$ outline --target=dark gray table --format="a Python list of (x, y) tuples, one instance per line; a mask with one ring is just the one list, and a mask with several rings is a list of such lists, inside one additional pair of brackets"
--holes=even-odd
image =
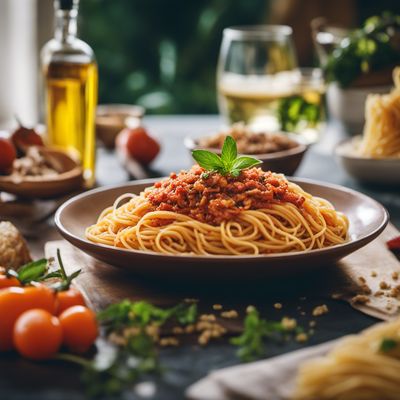
[[(312, 345), (358, 331), (376, 322), (374, 319), (354, 310), (347, 304), (312, 295), (314, 287), (329, 283), (329, 278), (322, 274), (304, 275), (273, 282), (248, 282), (240, 285), (227, 283), (211, 284), (208, 288), (193, 286), (193, 293), (207, 291), (207, 300), (210, 304), (227, 302), (237, 304), (238, 310), (249, 304), (255, 304), (266, 317), (279, 319), (284, 315), (296, 317), (300, 324), (306, 325), (310, 318), (310, 313), (314, 306), (324, 303), (328, 305), (330, 312), (319, 319), (315, 334), (306, 345)], [(79, 370), (74, 366), (54, 362), (38, 364), (31, 363), (11, 355), (0, 355), (0, 399), (16, 399), (38, 400), (55, 399), (76, 400), (85, 398), (79, 380)], [(239, 363), (234, 348), (224, 340), (204, 348), (193, 345), (186, 345), (182, 347), (162, 350), (161, 359), (166, 371), (161, 378), (156, 379), (155, 384), (156, 393), (152, 398), (159, 400), (175, 400), (183, 398), (186, 387), (212, 370)], [(300, 176), (344, 185), (365, 193), (379, 201), (389, 210), (392, 222), (400, 228), (400, 194), (394, 189), (362, 186), (347, 175), (335, 161), (332, 155), (333, 147), (343, 135), (339, 125), (331, 123), (319, 144), (314, 146), (307, 154), (302, 165), (296, 175)], [(196, 136), (212, 132), (221, 125), (217, 116), (167, 116), (145, 118), (145, 124), (151, 133), (159, 138), (162, 144), (162, 152), (153, 166), (153, 175), (166, 175), (171, 171), (186, 168), (191, 164), (190, 157), (183, 144), (183, 138), (188, 135)], [(129, 176), (118, 162), (113, 152), (99, 148), (98, 165), (98, 184), (103, 185), (110, 185), (128, 180)], [(40, 257), (45, 240), (60, 238), (50, 219), (38, 225), (41, 235), (33, 235), (29, 243), (35, 255)], [(267, 349), (267, 357), (291, 351), (302, 346), (297, 343), (291, 342), (280, 344), (270, 342)], [(183, 288), (173, 282), (164, 282), (165, 291), (188, 292), (187, 287)], [(132, 389), (123, 395), (123, 399), (135, 399), (139, 398)], [(275, 302), (282, 302), (285, 308), (279, 312), (272, 307)], [(307, 300), (300, 299), (307, 292)], [(306, 313), (303, 317), (300, 313), (299, 308)], [(158, 290), (164, 290), (162, 285)]]

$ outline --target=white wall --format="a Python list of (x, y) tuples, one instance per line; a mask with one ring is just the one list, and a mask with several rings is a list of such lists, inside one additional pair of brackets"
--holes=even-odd
[(5, 128), (14, 125), (13, 117), (16, 113), (26, 125), (32, 125), (38, 122), (39, 110), (39, 79), (40, 74), (39, 63), (39, 51), (44, 41), (48, 39), (52, 30), (53, 21), (48, 17), (52, 15), (52, 0), (0, 0), (0, 128)]

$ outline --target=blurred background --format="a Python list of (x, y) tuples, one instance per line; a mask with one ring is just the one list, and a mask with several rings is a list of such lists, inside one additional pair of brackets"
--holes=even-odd
[[(310, 21), (316, 17), (326, 17), (330, 24), (346, 27), (357, 27), (369, 16), (381, 13), (385, 10), (400, 14), (400, 2), (396, 0), (212, 0), (196, 1), (174, 0), (80, 0), (79, 20), (80, 37), (91, 45), (96, 55), (99, 67), (99, 103), (123, 103), (144, 105), (148, 114), (205, 114), (217, 112), (215, 74), (223, 28), (232, 25), (261, 24), (286, 24), (293, 27), (295, 44), (300, 65), (311, 66), (317, 64), (311, 36)], [(0, 123), (4, 125), (11, 120), (15, 109), (26, 123), (36, 123), (39, 113), (40, 74), (39, 65), (39, 50), (53, 34), (53, 0), (0, 0), (0, 10)]]

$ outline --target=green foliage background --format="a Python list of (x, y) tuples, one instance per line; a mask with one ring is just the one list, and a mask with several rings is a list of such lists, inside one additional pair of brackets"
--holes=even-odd
[(99, 103), (117, 103), (140, 104), (146, 107), (148, 113), (217, 113), (215, 85), (215, 73), (223, 28), (232, 25), (257, 24), (265, 22), (268, 11), (268, 0), (94, 0), (80, 0), (80, 36), (93, 47), (99, 66)]

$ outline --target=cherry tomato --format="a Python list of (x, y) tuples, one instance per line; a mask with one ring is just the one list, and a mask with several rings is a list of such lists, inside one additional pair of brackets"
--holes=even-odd
[(13, 163), (16, 158), (16, 151), (13, 145), (9, 140), (2, 138), (0, 138), (0, 173), (7, 173), (11, 168)]
[(78, 305), (69, 308), (62, 313), (59, 318), (63, 331), (63, 341), (70, 351), (78, 353), (85, 353), (92, 345), (95, 341), (98, 335), (98, 328), (95, 313), (86, 307)]
[(9, 277), (4, 274), (1, 274), (0, 272), (0, 289), (2, 289), (12, 287), (17, 287), (21, 286), (21, 284), (17, 278), (13, 277)]
[(57, 315), (59, 315), (64, 311), (69, 308), (73, 306), (78, 305), (86, 306), (85, 300), (84, 299), (81, 293), (78, 289), (71, 287), (71, 288), (65, 291), (58, 292), (57, 295)]
[(40, 309), (31, 309), (21, 314), (15, 323), (13, 331), (13, 338), (14, 346), (21, 355), (32, 360), (43, 360), (51, 357), (56, 354), (61, 346), (63, 334), (61, 325), (58, 319), (47, 311)]
[(6, 351), (13, 348), (13, 330), (15, 322), (22, 313), (30, 309), (35, 308), (43, 309), (53, 314), (55, 313), (56, 301), (55, 293), (49, 288), (40, 284), (36, 286), (26, 287), (13, 287), (0, 290), (0, 351)]
[(148, 134), (144, 127), (139, 126), (135, 128), (126, 128), (118, 135), (117, 140), (117, 145), (121, 146), (126, 148), (130, 156), (143, 165), (147, 165), (150, 164), (160, 151), (160, 146), (158, 142)]

